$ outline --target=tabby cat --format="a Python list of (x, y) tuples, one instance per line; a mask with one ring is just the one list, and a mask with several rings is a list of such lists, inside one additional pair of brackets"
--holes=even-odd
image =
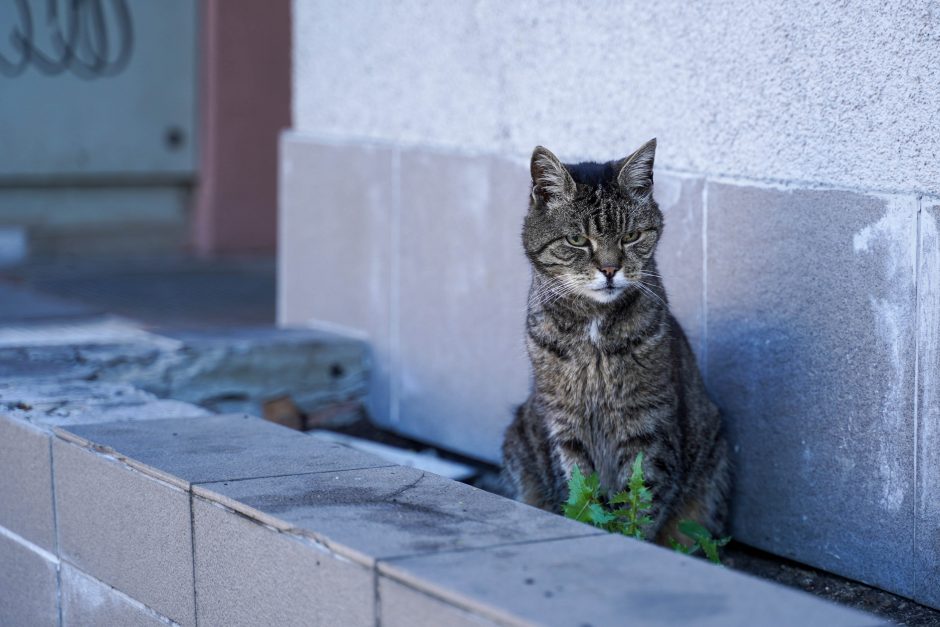
[(689, 343), (670, 310), (653, 254), (663, 231), (663, 217), (653, 196), (654, 138), (622, 161), (563, 165), (547, 148), (537, 146), (531, 158), (532, 193), (521, 237), (533, 270), (527, 313), (527, 347), (533, 370), (533, 385), (527, 401), (518, 408), (503, 445), (504, 475), (514, 498), (551, 511), (560, 511), (567, 497), (567, 481), (575, 464), (586, 474), (597, 471), (602, 486), (612, 494), (625, 488), (634, 458), (643, 451), (645, 475), (655, 501), (646, 537), (665, 544), (670, 537), (680, 538), (676, 528), (680, 519), (696, 520), (716, 535), (724, 530), (730, 484), (728, 454), (717, 407), (708, 398)]

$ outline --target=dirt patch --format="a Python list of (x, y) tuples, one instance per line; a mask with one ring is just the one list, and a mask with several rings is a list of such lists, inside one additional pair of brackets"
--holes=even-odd
[(940, 626), (940, 611), (920, 605), (908, 599), (850, 580), (794, 562), (733, 542), (724, 550), (723, 560), (728, 567), (799, 589), (834, 602), (869, 612), (901, 625), (916, 626)]

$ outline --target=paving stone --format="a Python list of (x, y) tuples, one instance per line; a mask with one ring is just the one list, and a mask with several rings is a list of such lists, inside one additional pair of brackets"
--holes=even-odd
[(372, 146), (332, 146), (294, 135), (285, 135), (281, 143), (281, 166), (278, 263), (278, 322), (282, 325), (314, 324), (369, 341), (373, 356), (367, 403), (373, 415), (387, 420), (394, 411), (391, 385), (391, 306), (394, 301), (392, 249), (397, 245), (397, 205), (394, 176), (397, 154), (392, 148)]
[(789, 191), (708, 183), (707, 384), (724, 412), (735, 454), (736, 480), (733, 519), (734, 536), (745, 543), (907, 596), (913, 595), (915, 412), (915, 275), (917, 204), (907, 197), (876, 197), (838, 191)]
[(921, 213), (918, 326), (918, 404), (915, 515), (914, 554), (915, 580), (914, 597), (917, 601), (940, 609), (940, 484), (937, 480), (940, 475), (940, 203), (925, 199)]
[(173, 419), (72, 426), (56, 431), (60, 436), (90, 447), (126, 458), (127, 462), (145, 471), (158, 470), (157, 476), (178, 482), (181, 487), (188, 488), (189, 483), (197, 483), (380, 466), (389, 465), (385, 460), (253, 417), (244, 415), (213, 415), (192, 419)]
[(375, 624), (375, 594), (374, 573), (366, 568), (335, 555), (309, 541), (273, 530), (217, 505), (196, 497), (193, 501), (195, 544), (196, 595), (199, 625), (340, 625), (347, 626)]
[(703, 226), (702, 194), (704, 186), (702, 179), (656, 172), (654, 196), (664, 215), (664, 227), (663, 236), (657, 248), (656, 259), (667, 293), (670, 309), (682, 326), (697, 356), (701, 356), (704, 321), (702, 232)]
[(448, 448), (493, 461), (499, 460), (503, 433), (511, 419), (514, 406), (525, 400), (529, 387), (529, 365), (525, 350), (524, 331), (527, 293), (530, 285), (530, 269), (518, 236), (527, 208), (530, 177), (527, 166), (505, 159), (438, 154), (424, 150), (403, 151), (401, 159), (401, 234), (399, 316), (400, 370), (391, 374), (398, 379), (400, 403), (397, 422), (387, 422), (395, 429)]
[(57, 595), (57, 565), (52, 555), (43, 555), (10, 537), (4, 529), (0, 527), (0, 592), (0, 625), (15, 627), (52, 627), (58, 624)]
[(55, 553), (55, 534), (52, 499), (52, 482), (50, 436), (32, 425), (0, 415), (0, 505), (0, 525), (48, 551)]
[(439, 627), (443, 625), (450, 627), (480, 627), (497, 625), (493, 621), (444, 602), (429, 595), (384, 577), (379, 577), (379, 601), (380, 623), (383, 627)]
[(61, 588), (62, 624), (66, 626), (166, 627), (173, 624), (170, 620), (162, 616), (135, 600), (81, 571), (64, 561), (61, 565)]
[(552, 625), (669, 625), (690, 624), (721, 627), (773, 625), (824, 625), (828, 627), (878, 625), (885, 622), (812, 596), (751, 577), (653, 545), (610, 534), (593, 537), (521, 544), (481, 550), (445, 553), (380, 562), (379, 573), (500, 623)]
[(147, 476), (114, 459), (56, 438), (53, 442), (55, 497), (58, 526), (60, 555), (84, 571), (182, 625), (194, 625), (192, 543), (190, 517), (190, 497), (185, 491)]
[(195, 494), (219, 500), (227, 506), (275, 527), (307, 534), (338, 552), (370, 565), (376, 560), (396, 556), (562, 537), (596, 534), (596, 529), (417, 469), (395, 466), (380, 468), (206, 484), (194, 487)]

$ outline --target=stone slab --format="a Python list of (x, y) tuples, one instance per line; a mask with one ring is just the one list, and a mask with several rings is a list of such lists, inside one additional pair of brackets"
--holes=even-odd
[(940, 610), (940, 480), (940, 373), (940, 199), (923, 199), (920, 217), (920, 244), (918, 306), (918, 404), (916, 432), (917, 437), (914, 554), (915, 581), (914, 599)]
[(52, 493), (51, 447), (49, 434), (29, 424), (3, 416), (0, 411), (0, 505), (0, 525), (12, 531), (49, 552), (55, 553), (55, 530)]
[(683, 328), (697, 356), (701, 356), (704, 329), (703, 238), (703, 208), (702, 199), (704, 184), (703, 179), (656, 172), (653, 194), (664, 216), (664, 231), (656, 251), (656, 261), (666, 289), (670, 309)]
[(796, 191), (708, 183), (707, 385), (724, 411), (736, 467), (733, 532), (739, 541), (907, 596), (913, 595), (915, 423), (915, 263), (917, 243), (917, 204), (914, 198), (867, 196), (843, 191)]
[(378, 559), (550, 538), (581, 536), (599, 533), (596, 529), (417, 469), (395, 466), (381, 468), (207, 484), (194, 487), (195, 494), (222, 501), (225, 505), (274, 527), (307, 535), (336, 551), (370, 566)]
[(344, 334), (367, 339), (373, 351), (368, 403), (373, 416), (384, 420), (392, 415), (391, 360), (391, 325), (392, 307), (395, 302), (392, 281), (396, 269), (391, 251), (397, 246), (399, 201), (395, 185), (399, 161), (397, 151), (381, 146), (348, 147), (334, 146), (286, 133), (281, 140), (278, 269), (278, 323), (282, 325), (312, 324)]
[(68, 379), (60, 380), (38, 379), (1, 379), (0, 384), (0, 411), (5, 415), (46, 428), (50, 427), (101, 422), (150, 420), (156, 418), (205, 416), (210, 413), (206, 410), (186, 402), (170, 399), (158, 399), (153, 395), (128, 384)]
[(191, 419), (170, 419), (74, 426), (57, 430), (57, 434), (78, 444), (121, 457), (137, 468), (178, 484), (187, 490), (190, 483), (199, 483), (382, 466), (389, 463), (371, 455), (319, 439), (255, 417), (243, 415), (214, 415)]
[(61, 589), (62, 625), (70, 626), (168, 627), (174, 624), (170, 620), (108, 585), (90, 576), (64, 561), (61, 565)]
[(797, 591), (751, 577), (653, 545), (609, 534), (592, 537), (522, 544), (472, 551), (452, 552), (380, 563), (379, 573), (499, 623), (553, 625), (666, 625), (693, 624), (703, 627), (745, 627), (789, 625), (865, 626), (886, 624), (880, 620)]
[(0, 601), (0, 624), (12, 626), (51, 627), (58, 625), (57, 593), (57, 564), (51, 555), (42, 555), (11, 537), (4, 529), (0, 527)]
[(182, 625), (193, 625), (195, 620), (190, 503), (190, 497), (185, 491), (147, 476), (114, 459), (56, 438), (53, 442), (55, 493), (60, 555), (84, 571)]
[(172, 341), (152, 334), (145, 334), (122, 323), (116, 330), (97, 324), (70, 328), (59, 325), (32, 325), (18, 329), (5, 328), (6, 337), (0, 338), (0, 378), (56, 378), (93, 380), (104, 378), (121, 381), (127, 371), (135, 371), (145, 364), (150, 367), (176, 348)]
[(529, 365), (525, 350), (524, 331), (527, 295), (530, 283), (530, 266), (524, 255), (519, 235), (527, 208), (530, 176), (527, 167), (516, 162), (490, 157), (462, 156), (415, 149), (402, 152), (401, 179), (400, 314), (397, 321), (400, 350), (400, 368), (392, 373), (399, 388), (400, 409), (398, 422), (385, 423), (414, 437), (431, 441), (450, 449), (492, 461), (499, 461), (503, 433), (512, 418), (514, 407), (525, 400), (529, 386)]
[(100, 405), (129, 404), (138, 404), (156, 400), (155, 396), (126, 383), (117, 383), (81, 380), (81, 379), (64, 380), (57, 379), (9, 380), (0, 380), (0, 405), (8, 407), (20, 405), (39, 405), (72, 402)]
[(379, 577), (378, 598), (380, 623), (384, 627), (439, 627), (443, 625), (450, 627), (481, 627), (498, 625), (493, 621), (444, 602), (425, 593), (384, 577)]
[(300, 538), (281, 533), (196, 496), (193, 501), (195, 544), (196, 595), (199, 625), (375, 625), (375, 592), (374, 575), (369, 569), (332, 554), (326, 550)]
[(163, 396), (214, 408), (219, 403), (242, 399), (259, 404), (266, 400), (287, 396), (306, 413), (330, 404), (362, 398), (366, 393), (368, 370), (368, 347), (365, 342), (313, 329), (294, 328), (254, 327), (246, 328), (206, 330), (197, 332), (166, 330), (163, 334), (182, 343), (177, 360), (164, 373), (156, 372), (150, 377), (134, 376), (135, 383)]

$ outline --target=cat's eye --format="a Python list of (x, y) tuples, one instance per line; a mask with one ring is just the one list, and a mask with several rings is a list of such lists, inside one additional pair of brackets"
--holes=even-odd
[(588, 245), (588, 238), (583, 234), (572, 235), (566, 236), (566, 241), (573, 246), (582, 247)]
[(642, 235), (642, 231), (635, 231), (626, 234), (622, 237), (621, 242), (622, 245), (627, 245), (636, 242), (640, 237)]

